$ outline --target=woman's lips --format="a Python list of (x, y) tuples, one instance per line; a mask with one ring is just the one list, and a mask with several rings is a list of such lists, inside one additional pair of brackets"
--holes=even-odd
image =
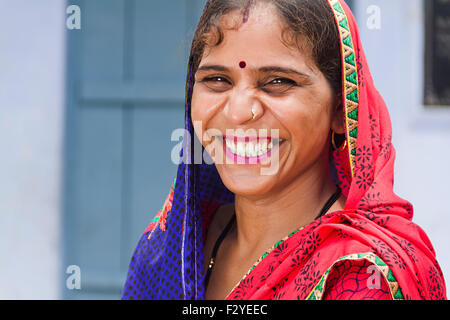
[(252, 142), (260, 140), (269, 140), (269, 141), (273, 138), (271, 137), (266, 137), (268, 136), (263, 137), (253, 136), (244, 136), (246, 137), (238, 136), (226, 136), (226, 135), (221, 137), (223, 140), (234, 141), (234, 142), (239, 141)]
[(222, 141), (223, 149), (228, 159), (233, 160), (233, 163), (244, 164), (256, 164), (267, 160), (276, 152), (278, 152), (280, 146), (286, 139), (282, 139), (269, 137), (255, 137), (219, 136), (218, 139)]

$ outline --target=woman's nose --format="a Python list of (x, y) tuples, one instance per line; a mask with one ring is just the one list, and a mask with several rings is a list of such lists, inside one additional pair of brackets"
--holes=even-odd
[(231, 93), (227, 103), (224, 110), (225, 114), (229, 121), (236, 125), (243, 124), (260, 117), (263, 113), (261, 102), (254, 95), (251, 90), (245, 89), (235, 90)]

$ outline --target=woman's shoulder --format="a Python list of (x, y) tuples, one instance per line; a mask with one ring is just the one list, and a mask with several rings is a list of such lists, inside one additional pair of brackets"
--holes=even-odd
[(394, 276), (389, 268), (376, 254), (370, 252), (366, 253), (353, 254), (342, 257), (333, 263), (324, 273), (319, 281), (309, 295), (307, 299), (338, 300), (395, 300), (403, 298), (402, 293)]
[(392, 300), (389, 286), (386, 280), (377, 269), (374, 264), (367, 260), (342, 260), (335, 264), (329, 274), (322, 300)]

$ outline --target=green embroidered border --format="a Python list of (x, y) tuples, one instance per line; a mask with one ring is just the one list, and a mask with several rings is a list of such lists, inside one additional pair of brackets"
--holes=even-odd
[(343, 79), (343, 87), (345, 100), (347, 140), (350, 163), (351, 174), (353, 178), (356, 159), (356, 154), (358, 130), (358, 118), (359, 96), (359, 84), (356, 60), (356, 56), (354, 51), (354, 47), (347, 16), (339, 0), (328, 0), (329, 4), (332, 9), (339, 27), (339, 32), (341, 41), (342, 55), (342, 62), (345, 72)]
[(321, 300), (325, 289), (328, 276), (335, 265), (339, 262), (343, 260), (359, 260), (363, 259), (367, 260), (377, 267), (383, 275), (387, 282), (389, 286), (391, 295), (393, 300), (405, 300), (402, 292), (395, 277), (390, 269), (385, 262), (373, 253), (356, 253), (358, 254), (353, 254), (342, 257), (334, 262), (331, 267), (326, 270), (319, 281), (311, 292), (307, 297), (306, 300)]

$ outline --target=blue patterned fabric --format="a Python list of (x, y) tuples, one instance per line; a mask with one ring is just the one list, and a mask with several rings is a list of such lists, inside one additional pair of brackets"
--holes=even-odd
[(142, 234), (131, 260), (125, 285), (122, 294), (122, 299), (184, 299), (188, 300), (203, 299), (205, 295), (204, 280), (204, 261), (203, 248), (201, 202), (216, 202), (229, 203), (234, 201), (234, 196), (223, 184), (214, 165), (202, 164), (194, 164), (193, 149), (189, 150), (187, 142), (193, 147), (195, 136), (190, 115), (191, 101), (194, 79), (192, 72), (192, 57), (190, 57), (187, 78), (185, 108), (185, 128), (190, 135), (185, 137), (183, 147), (180, 155), (182, 159), (185, 149), (190, 161), (179, 165), (174, 185), (174, 193), (172, 207), (167, 214), (164, 232), (157, 226), (149, 238), (149, 233)]

